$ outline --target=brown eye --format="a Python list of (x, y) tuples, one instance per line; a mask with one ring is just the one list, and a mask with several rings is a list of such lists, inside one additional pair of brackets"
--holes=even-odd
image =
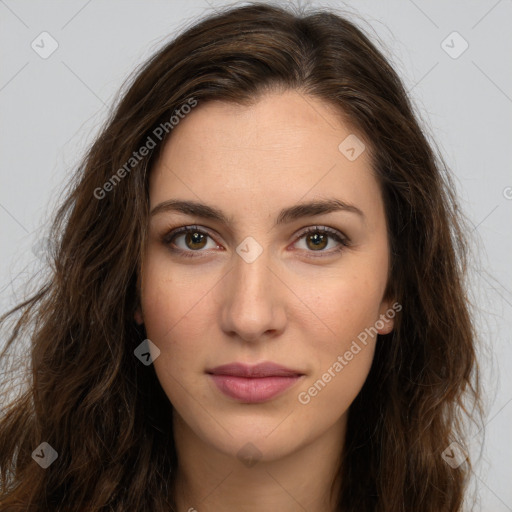
[(327, 246), (329, 237), (323, 234), (315, 233), (314, 234), (308, 235), (307, 235), (306, 239), (306, 243), (308, 247), (315, 250), (319, 249), (323, 249)]
[[(305, 251), (309, 253), (320, 253), (317, 255), (330, 255), (340, 251), (345, 247), (349, 245), (349, 239), (340, 232), (334, 229), (324, 226), (315, 226), (317, 227), (309, 228), (299, 235), (299, 240), (304, 239), (305, 245)], [(328, 245), (330, 240), (336, 241), (339, 244), (331, 250), (325, 250)]]
[(185, 234), (185, 243), (188, 248), (193, 249), (200, 249), (204, 248), (206, 241), (206, 237), (209, 236), (197, 231), (190, 231)]
[[(208, 233), (194, 226), (185, 226), (172, 231), (162, 237), (162, 242), (166, 245), (173, 251), (180, 253), (186, 256), (195, 256), (195, 253), (199, 253), (206, 252), (202, 250), (207, 248), (208, 240), (212, 238)], [(219, 246), (212, 240), (212, 248), (215, 248)]]

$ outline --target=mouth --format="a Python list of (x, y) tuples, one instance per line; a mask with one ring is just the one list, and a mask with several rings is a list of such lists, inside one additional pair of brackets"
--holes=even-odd
[(282, 394), (305, 376), (303, 372), (285, 367), (274, 363), (267, 362), (254, 365), (248, 365), (240, 363), (232, 363), (216, 367), (206, 371), (219, 390), (228, 397), (243, 403), (259, 403), (268, 401)]

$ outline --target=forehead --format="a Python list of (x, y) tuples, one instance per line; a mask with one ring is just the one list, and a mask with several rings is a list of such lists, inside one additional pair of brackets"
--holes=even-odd
[[(150, 175), (150, 208), (163, 201), (173, 198), (190, 199), (218, 204), (229, 210), (253, 209), (254, 213), (278, 211), (285, 204), (291, 204), (320, 197), (338, 195), (340, 199), (351, 203), (372, 204), (381, 193), (372, 172), (368, 151), (364, 150), (362, 137), (344, 123), (338, 110), (319, 99), (293, 91), (283, 93), (269, 93), (261, 97), (253, 105), (245, 106), (219, 101), (200, 103), (176, 125)], [(355, 159), (346, 157), (347, 141), (360, 153)]]

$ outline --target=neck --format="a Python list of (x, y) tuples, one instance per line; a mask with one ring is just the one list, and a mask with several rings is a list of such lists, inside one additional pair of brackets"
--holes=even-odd
[[(270, 460), (258, 459), (258, 451), (247, 447), (242, 458), (224, 453), (197, 437), (175, 411), (173, 422), (178, 464), (175, 493), (178, 512), (233, 512), (241, 510), (248, 512), (266, 512), (273, 509), (282, 512), (335, 512), (340, 483), (338, 474), (339, 460), (345, 435), (346, 414), (320, 437), (278, 459)], [(335, 482), (331, 493), (333, 478)]]

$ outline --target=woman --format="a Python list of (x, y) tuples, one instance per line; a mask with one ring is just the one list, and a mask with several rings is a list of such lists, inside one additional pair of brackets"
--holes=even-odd
[(2, 360), (24, 335), (30, 335), (32, 374), (26, 391), (9, 405), (0, 424), (1, 510), (150, 510), (154, 511), (273, 510), (415, 512), (461, 511), (471, 464), (464, 447), (464, 414), (469, 415), (468, 400), (481, 407), (474, 332), (464, 292), (464, 227), (459, 216), (449, 176), (422, 133), (400, 79), (374, 45), (351, 22), (327, 10), (302, 15), (256, 2), (203, 19), (163, 48), (140, 69), (80, 167), (75, 186), (58, 212), (53, 228), (53, 273), (39, 292), (4, 316), (1, 323), (22, 314), (12, 328)]

